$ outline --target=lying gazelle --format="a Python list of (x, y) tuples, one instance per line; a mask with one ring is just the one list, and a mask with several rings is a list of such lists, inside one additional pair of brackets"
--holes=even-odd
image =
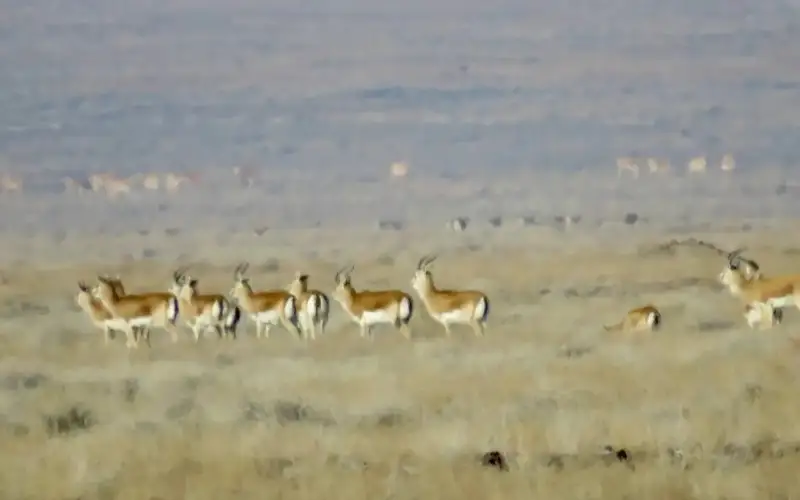
[[(125, 320), (114, 318), (103, 305), (99, 300), (95, 298), (92, 294), (91, 288), (83, 282), (79, 282), (78, 285), (79, 290), (76, 296), (76, 303), (83, 311), (97, 328), (103, 330), (104, 336), (104, 343), (107, 345), (110, 339), (112, 331), (125, 332)], [(145, 332), (147, 327), (137, 325), (132, 327), (135, 335), (150, 337)]]
[(605, 330), (611, 332), (636, 332), (655, 331), (661, 326), (662, 316), (656, 307), (651, 304), (630, 310), (625, 316), (621, 322), (613, 325), (604, 326)]
[(413, 311), (413, 301), (410, 295), (399, 290), (361, 291), (356, 291), (351, 284), (351, 277), (354, 267), (350, 266), (337, 272), (334, 278), (336, 287), (332, 294), (333, 298), (341, 305), (344, 310), (360, 327), (361, 337), (371, 336), (371, 330), (374, 325), (381, 324), (393, 324), (407, 339), (412, 336), (408, 325), (412, 317)]
[(307, 338), (315, 339), (317, 332), (324, 334), (329, 315), (329, 299), (325, 294), (317, 290), (309, 290), (308, 283), (309, 276), (297, 270), (293, 281), (287, 287), (287, 291), (296, 298), (298, 310), (300, 326)]
[(489, 313), (489, 301), (485, 293), (473, 290), (448, 290), (438, 289), (434, 282), (430, 267), (437, 257), (425, 256), (418, 263), (417, 268), (411, 283), (432, 318), (443, 326), (448, 337), (451, 333), (450, 324), (467, 324), (471, 326), (477, 336), (483, 335)]
[(728, 254), (728, 262), (719, 276), (719, 280), (734, 296), (739, 297), (745, 305), (745, 317), (752, 328), (758, 322), (763, 329), (781, 322), (773, 310), (792, 305), (800, 308), (800, 275), (787, 275), (769, 278), (763, 275), (755, 262), (745, 259), (740, 256), (743, 249), (738, 249)]
[[(130, 348), (138, 346), (138, 340), (134, 334), (133, 327), (138, 326), (161, 327), (171, 334), (173, 342), (178, 342), (178, 332), (175, 324), (179, 313), (179, 302), (171, 293), (165, 293), (153, 292), (142, 294), (120, 296), (117, 292), (113, 281), (103, 276), (98, 276), (98, 284), (93, 290), (93, 295), (99, 300), (114, 319), (121, 319), (125, 321), (120, 324), (128, 339), (126, 346)], [(149, 334), (147, 340), (149, 344)]]
[(249, 281), (245, 274), (249, 265), (245, 262), (236, 267), (234, 274), (235, 283), (229, 294), (237, 301), (242, 311), (256, 323), (256, 337), (261, 339), (262, 329), (265, 337), (269, 337), (269, 332), (272, 326), (279, 323), (289, 331), (295, 333), (302, 339), (303, 334), (299, 325), (297, 302), (294, 296), (285, 290), (253, 291)]
[(209, 328), (213, 328), (219, 338), (227, 336), (235, 339), (236, 329), (240, 316), (226, 297), (220, 294), (200, 294), (198, 288), (198, 280), (184, 274), (183, 270), (178, 270), (173, 273), (173, 282), (169, 291), (178, 299), (182, 318), (185, 324), (191, 328), (196, 343), (199, 341), (201, 335)]

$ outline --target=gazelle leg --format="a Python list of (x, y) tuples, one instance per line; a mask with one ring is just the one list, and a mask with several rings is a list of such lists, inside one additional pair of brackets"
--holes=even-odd
[(411, 338), (411, 333), (409, 324), (405, 322), (400, 322), (399, 327), (398, 327), (401, 332), (406, 339), (410, 340)]
[(137, 339), (132, 327), (127, 323), (125, 323), (124, 330), (127, 339), (126, 343), (126, 347), (130, 349), (131, 348), (137, 348), (138, 344)]
[(446, 337), (450, 337), (452, 333), (451, 331), (450, 324), (446, 321), (442, 323), (445, 329)]
[(484, 334), (484, 324), (481, 322), (477, 320), (473, 320), (472, 322), (471, 320), (471, 325), (474, 331), (476, 336), (483, 336)]

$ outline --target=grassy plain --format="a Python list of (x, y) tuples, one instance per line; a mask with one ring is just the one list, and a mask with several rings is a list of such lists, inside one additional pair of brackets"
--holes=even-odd
[[(435, 249), (441, 255), (433, 270), (441, 286), (481, 288), (493, 299), (488, 335), (478, 339), (465, 327), (448, 340), (421, 308), (413, 321), (411, 343), (389, 329), (378, 330), (373, 340), (362, 340), (335, 303), (328, 333), (308, 346), (278, 328), (268, 340), (256, 342), (250, 322), (238, 340), (190, 342), (188, 332), (177, 346), (155, 331), (153, 348), (127, 352), (120, 337), (108, 348), (71, 302), (77, 281), (103, 272), (120, 273), (131, 291), (167, 288), (173, 258), (79, 263), (42, 259), (59, 251), (37, 244), (39, 254), (2, 269), (0, 344), (0, 490), (4, 498), (69, 499), (169, 499), (272, 498), (325, 499), (648, 498), (790, 498), (800, 487), (800, 429), (797, 425), (799, 353), (791, 339), (800, 316), (788, 310), (783, 325), (767, 333), (747, 330), (737, 304), (714, 283), (723, 262), (710, 250), (691, 246), (660, 247), (672, 237), (630, 227), (615, 243), (591, 234), (534, 227), (523, 230), (497, 230), (489, 239), (440, 232), (290, 231), (240, 236), (227, 245), (201, 244), (214, 238), (202, 232), (149, 242), (164, 248), (183, 244), (196, 250), (180, 258), (209, 290), (228, 291), (235, 262), (250, 258), (254, 285), (265, 288), (285, 285), (297, 268), (309, 272), (313, 286), (329, 291), (336, 266), (355, 262), (355, 287), (397, 287), (410, 291), (409, 279), (418, 256)], [(743, 233), (709, 232), (694, 235), (727, 248), (746, 245), (768, 274), (795, 270), (800, 239), (791, 226)], [(600, 326), (618, 320), (627, 309), (650, 302), (662, 308), (665, 328), (653, 335), (608, 335)], [(67, 255), (71, 244), (94, 248), (101, 255), (124, 253), (128, 240), (87, 236), (62, 242)], [(495, 448), (507, 454), (509, 472), (480, 467), (479, 455)], [(604, 446), (626, 447), (633, 459), (625, 465), (602, 455)]]

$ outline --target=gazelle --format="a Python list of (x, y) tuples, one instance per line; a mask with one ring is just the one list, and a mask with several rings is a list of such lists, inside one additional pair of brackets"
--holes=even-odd
[(166, 191), (173, 194), (179, 191), (184, 184), (197, 184), (199, 180), (199, 176), (196, 174), (178, 174), (171, 172), (165, 176), (164, 185)]
[[(745, 305), (745, 316), (751, 328), (757, 322), (761, 322), (762, 328), (775, 324), (774, 310), (793, 305), (800, 308), (800, 275), (787, 275), (769, 278), (761, 274), (756, 263), (743, 258), (740, 255), (743, 249), (737, 249), (727, 255), (728, 261), (719, 276), (720, 283), (727, 287), (733, 295), (739, 297)], [(756, 310), (761, 311), (760, 319), (756, 321)]]
[(158, 173), (149, 173), (143, 175), (142, 180), (142, 187), (147, 190), (152, 191), (158, 191), (162, 182)]
[(625, 316), (621, 322), (613, 325), (604, 326), (605, 330), (611, 332), (635, 332), (654, 331), (661, 327), (662, 316), (658, 309), (652, 305), (647, 305), (630, 310)]
[(124, 180), (114, 175), (107, 173), (103, 173), (99, 174), (92, 174), (89, 178), (89, 184), (94, 192), (98, 193), (104, 190), (109, 198), (114, 199), (123, 194), (130, 194), (131, 190), (129, 180)]
[(632, 157), (621, 157), (616, 160), (618, 178), (622, 177), (623, 173), (628, 172), (635, 178), (638, 178), (640, 174), (639, 159)]
[(450, 324), (469, 324), (477, 336), (483, 335), (490, 310), (488, 298), (485, 293), (474, 290), (451, 290), (437, 289), (430, 268), (436, 257), (426, 256), (419, 261), (411, 283), (432, 318), (443, 326), (448, 338), (451, 334)]
[(334, 278), (336, 287), (332, 294), (333, 298), (341, 305), (344, 310), (360, 327), (361, 337), (371, 336), (371, 330), (374, 325), (381, 324), (393, 324), (405, 337), (410, 339), (411, 335), (409, 324), (413, 314), (413, 301), (410, 295), (399, 290), (361, 291), (355, 290), (351, 282), (351, 277), (354, 267), (350, 266), (337, 272)]
[(329, 299), (323, 292), (316, 290), (310, 290), (308, 286), (309, 275), (297, 271), (293, 280), (287, 287), (287, 291), (296, 298), (300, 325), (307, 337), (309, 334), (311, 338), (315, 340), (318, 328), (323, 335), (327, 324), (329, 315)]
[(669, 159), (659, 158), (654, 158), (652, 157), (647, 159), (647, 163), (650, 174), (669, 174), (671, 170), (671, 165)]
[[(124, 285), (120, 276), (112, 277), (106, 274), (102, 276), (112, 288), (114, 293), (119, 297), (123, 297), (127, 295)], [(133, 325), (132, 328), (137, 339), (144, 337), (149, 342), (150, 329), (148, 325)], [(102, 303), (100, 303), (101, 307)]]
[(249, 265), (245, 262), (236, 267), (234, 274), (234, 285), (230, 292), (231, 297), (235, 298), (241, 310), (256, 323), (256, 338), (261, 338), (263, 329), (264, 336), (268, 338), (271, 327), (276, 324), (281, 323), (288, 331), (296, 333), (301, 339), (303, 335), (299, 325), (297, 301), (295, 297), (285, 290), (253, 291), (249, 281), (245, 274)]
[(0, 190), (4, 193), (21, 193), (23, 189), (23, 180), (20, 176), (7, 173), (3, 173), (0, 177)]
[(390, 173), (391, 177), (396, 178), (403, 178), (407, 176), (409, 171), (409, 167), (407, 163), (402, 161), (398, 161), (400, 162), (395, 162), (391, 164), (390, 169)]
[[(108, 344), (112, 331), (125, 332), (125, 320), (114, 318), (101, 302), (92, 295), (91, 288), (83, 282), (79, 282), (78, 285), (79, 290), (76, 296), (76, 303), (89, 318), (96, 327), (103, 330), (104, 336), (104, 344)], [(135, 334), (148, 336), (143, 333), (146, 326), (132, 326)]]
[(137, 326), (161, 327), (171, 334), (173, 343), (178, 341), (178, 332), (175, 323), (179, 314), (179, 300), (171, 294), (154, 292), (142, 294), (120, 296), (117, 292), (113, 281), (103, 276), (98, 276), (98, 283), (93, 290), (93, 294), (103, 305), (113, 318), (125, 320), (123, 329), (128, 337), (127, 345), (129, 348), (138, 346), (138, 340), (135, 336), (132, 327)]
[(205, 330), (213, 328), (220, 338), (227, 335), (235, 337), (238, 315), (235, 322), (229, 325), (228, 320), (232, 307), (227, 298), (220, 294), (200, 294), (198, 290), (198, 280), (184, 274), (182, 270), (178, 270), (173, 273), (173, 282), (169, 291), (178, 299), (182, 317), (185, 323), (191, 328), (196, 343)]
[(732, 154), (725, 154), (722, 158), (720, 165), (720, 169), (725, 172), (730, 172), (736, 169), (736, 163), (734, 158)]
[(689, 174), (704, 174), (707, 169), (707, 160), (705, 156), (698, 156), (689, 160), (687, 164), (687, 170)]

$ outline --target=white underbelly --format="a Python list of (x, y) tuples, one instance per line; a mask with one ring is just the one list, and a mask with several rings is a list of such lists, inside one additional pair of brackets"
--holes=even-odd
[(277, 323), (280, 319), (280, 315), (278, 311), (266, 311), (255, 314), (250, 315), (252, 320), (256, 322), (267, 323)]
[(450, 311), (434, 315), (435, 319), (442, 323), (465, 323), (471, 321), (472, 318), (470, 313), (468, 311), (460, 310)]
[(354, 316), (353, 318), (357, 323), (369, 325), (388, 323), (394, 324), (396, 320), (396, 315), (390, 313), (385, 311), (364, 311), (360, 318)]
[(152, 317), (148, 316), (144, 317), (131, 318), (127, 320), (120, 318), (115, 318), (106, 320), (105, 323), (109, 328), (120, 330), (123, 330), (127, 328), (127, 326), (134, 327), (150, 326), (152, 323)]

